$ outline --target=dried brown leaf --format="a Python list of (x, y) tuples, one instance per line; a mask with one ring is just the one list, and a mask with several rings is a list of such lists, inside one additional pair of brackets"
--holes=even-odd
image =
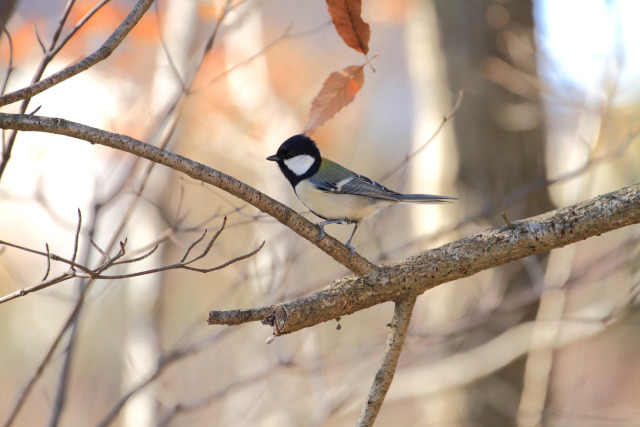
[(370, 29), (368, 24), (361, 19), (361, 0), (326, 0), (329, 12), (337, 32), (348, 46), (366, 55), (369, 50), (368, 44), (370, 37)]
[(312, 102), (310, 112), (310, 116), (304, 131), (305, 134), (310, 135), (318, 129), (319, 127), (352, 101), (363, 85), (364, 81), (363, 65), (358, 66), (350, 66), (342, 70), (332, 73), (325, 81), (322, 88), (315, 98)]

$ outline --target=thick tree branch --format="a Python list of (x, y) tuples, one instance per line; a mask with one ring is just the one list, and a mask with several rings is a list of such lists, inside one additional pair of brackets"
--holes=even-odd
[(37, 131), (64, 135), (121, 150), (166, 166), (183, 173), (194, 179), (213, 185), (243, 200), (279, 221), (315, 245), (356, 274), (370, 273), (375, 270), (376, 266), (356, 253), (349, 259), (351, 253), (350, 249), (328, 234), (321, 241), (316, 241), (321, 235), (320, 229), (312, 223), (291, 209), (238, 180), (214, 169), (184, 157), (124, 135), (117, 134), (58, 118), (51, 118), (17, 114), (0, 113), (0, 129), (11, 129), (23, 131)]
[(633, 224), (640, 223), (640, 183), (572, 206), (519, 221), (511, 221), (515, 228), (511, 229), (506, 225), (494, 228), (389, 265), (379, 266), (374, 272), (364, 275), (346, 277), (335, 281), (325, 288), (311, 295), (280, 304), (235, 312), (241, 316), (229, 319), (231, 312), (219, 311), (210, 312), (208, 324), (237, 324), (256, 318), (245, 313), (263, 313), (270, 310), (271, 314), (264, 322), (274, 327), (274, 335), (280, 335), (290, 333), (388, 301), (397, 301), (421, 294), (438, 285), (458, 279), (532, 255), (538, 254)]

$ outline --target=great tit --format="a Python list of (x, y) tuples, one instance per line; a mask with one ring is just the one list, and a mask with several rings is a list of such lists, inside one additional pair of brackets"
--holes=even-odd
[(350, 243), (361, 221), (381, 209), (399, 203), (440, 203), (457, 199), (452, 197), (418, 194), (400, 194), (364, 176), (358, 174), (322, 156), (315, 142), (307, 136), (300, 134), (291, 137), (281, 144), (276, 154), (268, 157), (267, 160), (276, 161), (281, 171), (291, 184), (297, 196), (309, 210), (326, 221), (316, 223), (321, 229), (320, 241), (325, 235), (324, 224), (355, 224), (353, 231), (345, 244), (351, 251), (351, 257), (355, 251)]

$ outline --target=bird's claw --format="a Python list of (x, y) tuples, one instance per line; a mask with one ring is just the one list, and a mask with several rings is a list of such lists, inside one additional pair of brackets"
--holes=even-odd
[[(317, 223), (313, 223), (320, 228), (321, 234), (315, 242), (316, 243), (322, 240), (326, 235), (326, 233), (324, 229), (324, 225), (328, 223), (330, 224), (337, 223), (343, 223), (339, 220), (333, 220)], [(357, 228), (357, 223), (350, 237), (344, 245), (350, 250), (350, 254), (347, 260), (350, 260), (354, 255), (355, 249), (350, 243), (354, 233)]]
[(349, 244), (347, 243), (345, 246), (350, 249), (350, 254), (347, 260), (350, 260), (353, 256), (355, 252), (355, 248)]
[(316, 222), (315, 226), (316, 225), (320, 228), (321, 232), (321, 233), (317, 240), (316, 238), (316, 243), (323, 239), (326, 235), (326, 233), (322, 224), (317, 224)]

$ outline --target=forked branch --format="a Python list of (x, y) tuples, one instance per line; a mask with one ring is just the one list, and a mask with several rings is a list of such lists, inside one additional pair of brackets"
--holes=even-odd
[[(109, 269), (118, 265), (132, 263), (145, 259), (156, 251), (157, 245), (142, 255), (132, 259), (122, 260), (126, 252), (126, 240), (120, 243), (120, 250), (113, 256), (108, 256), (94, 244), (93, 245), (102, 255), (108, 258), (97, 267), (93, 268), (82, 265), (74, 261), (75, 256), (70, 260), (50, 252), (48, 246), (46, 252), (35, 250), (0, 240), (0, 245), (4, 245), (42, 256), (47, 257), (47, 276), (50, 268), (49, 259), (66, 264), (71, 268), (60, 275), (32, 286), (24, 288), (0, 298), (0, 304), (70, 279), (75, 277), (88, 278), (93, 280), (106, 279), (110, 280), (117, 279), (123, 279), (151, 274), (176, 269), (183, 269), (203, 273), (207, 273), (222, 269), (232, 264), (250, 257), (258, 253), (264, 247), (264, 241), (254, 250), (229, 260), (217, 266), (204, 268), (196, 267), (192, 265), (206, 256), (210, 251), (213, 245), (224, 229), (226, 222), (226, 216), (221, 226), (208, 242), (204, 249), (198, 254), (190, 259), (187, 259), (194, 247), (206, 237), (207, 229), (203, 232), (201, 236), (189, 245), (179, 262), (161, 267), (131, 273), (112, 275), (103, 274)], [(77, 250), (78, 241), (76, 237), (74, 248), (74, 255)], [(76, 236), (78, 236), (80, 228), (79, 221)]]

